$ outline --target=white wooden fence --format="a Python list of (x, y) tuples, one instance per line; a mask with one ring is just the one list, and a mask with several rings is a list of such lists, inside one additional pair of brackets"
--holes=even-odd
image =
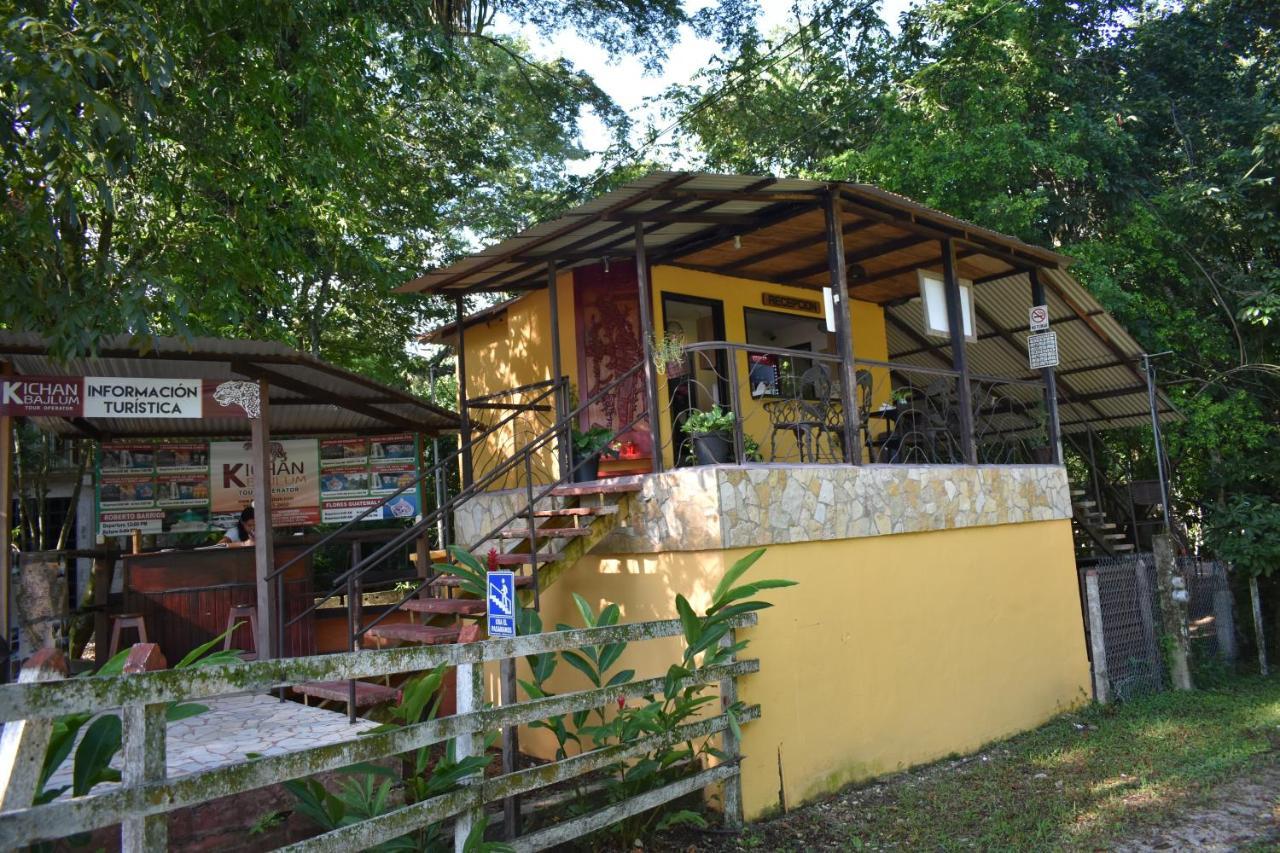
[[(483, 663), (515, 657), (682, 635), (679, 619), (565, 631), (455, 645), (404, 648), (100, 677), (51, 680), (48, 668), (32, 667), (20, 683), (0, 686), (0, 720), (6, 724), (0, 748), (0, 850), (120, 824), (124, 851), (159, 851), (167, 848), (167, 813), (238, 793), (402, 754), (453, 738), (458, 758), (478, 754), (487, 732), (663, 692), (663, 676), (636, 680), (621, 685), (521, 701), (499, 707), (483, 707)], [(280, 687), (307, 681), (359, 679), (425, 671), (442, 665), (457, 666), (457, 714), (323, 746), (239, 762), (167, 778), (165, 752), (166, 704)], [(517, 850), (538, 850), (582, 836), (715, 783), (723, 783), (726, 822), (741, 823), (739, 745), (723, 712), (641, 740), (598, 748), (554, 763), (487, 778), (475, 777), (456, 790), (293, 844), (288, 850), (343, 851), (363, 849), (453, 817), (455, 848), (460, 852), (473, 822), (486, 805), (568, 780), (665, 746), (719, 734), (726, 761), (607, 808), (524, 835), (511, 842)], [(107, 791), (31, 806), (51, 723), (61, 715), (121, 708), (124, 733), (122, 783)], [(680, 685), (719, 683), (723, 707), (736, 701), (736, 677), (758, 671), (758, 660), (737, 660), (697, 670)], [(755, 613), (734, 619), (735, 628), (755, 624)], [(745, 723), (760, 716), (756, 705), (738, 716)]]

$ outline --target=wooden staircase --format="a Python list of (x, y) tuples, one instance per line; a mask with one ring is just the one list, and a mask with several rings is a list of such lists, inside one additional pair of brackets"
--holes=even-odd
[[(527, 513), (522, 515), (523, 523), (514, 523), (498, 532), (489, 542), (497, 549), (496, 564), (516, 572), (516, 588), (524, 591), (525, 606), (536, 605), (537, 596), (627, 519), (632, 496), (642, 488), (639, 476), (556, 486), (548, 496), (564, 506), (534, 510), (535, 527), (530, 528)], [(408, 613), (410, 622), (382, 620), (360, 630), (360, 648), (387, 648), (407, 644), (432, 645), (456, 642), (463, 630), (463, 619), (484, 620), (487, 602), (465, 593), (461, 577), (440, 573), (430, 577), (418, 596), (402, 601), (397, 609)], [(350, 701), (348, 682), (311, 682), (294, 686), (295, 693), (323, 701)], [(400, 692), (393, 687), (356, 681), (356, 710), (396, 699)], [(483, 564), (487, 563), (489, 544), (483, 544), (472, 553)]]
[(1097, 501), (1089, 498), (1086, 490), (1072, 486), (1071, 493), (1073, 516), (1073, 528), (1077, 557), (1094, 558), (1117, 555), (1135, 550), (1135, 546), (1127, 534), (1119, 531), (1118, 524), (1110, 519), (1104, 509), (1098, 505)]

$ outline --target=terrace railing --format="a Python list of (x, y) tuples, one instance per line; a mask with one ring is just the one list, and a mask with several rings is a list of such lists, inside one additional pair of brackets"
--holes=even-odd
[[(856, 409), (852, 449), (845, 423), (841, 360), (835, 355), (729, 342), (706, 342), (685, 346), (683, 361), (666, 365), (664, 406), (665, 443), (676, 465), (707, 461), (706, 446), (683, 428), (698, 413), (716, 405), (733, 413), (732, 425), (719, 445), (720, 462), (741, 464), (753, 462), (843, 464), (853, 461), (884, 464), (963, 464), (967, 461), (966, 444), (971, 441), (979, 464), (1025, 464), (1051, 461), (1043, 381), (973, 374), (969, 378), (970, 418), (961, 417), (960, 373), (951, 370), (867, 359), (855, 360), (856, 387), (850, 395)], [(972, 424), (972, 436), (965, 436), (966, 424)]]
[[(114, 676), (50, 680), (47, 667), (22, 683), (0, 686), (0, 721), (6, 722), (0, 769), (5, 782), (0, 809), (0, 849), (15, 849), (120, 824), (124, 851), (167, 850), (167, 817), (170, 812), (291, 780), (400, 755), (451, 740), (458, 759), (482, 754), (486, 732), (613, 705), (673, 689), (662, 674), (617, 685), (485, 707), (482, 665), (515, 657), (682, 636), (681, 620), (665, 620), (530, 635), (511, 639), (252, 662)], [(172, 777), (166, 771), (166, 709), (168, 704), (285, 687), (304, 681), (385, 677), (430, 670), (442, 666), (457, 667), (457, 714), (316, 747), (249, 759)], [(544, 825), (512, 841), (517, 850), (537, 850), (560, 844), (719, 782), (726, 784), (725, 809), (740, 808), (739, 743), (726, 711), (670, 730), (588, 751), (549, 764), (497, 775), (472, 775), (451, 791), (331, 831), (292, 845), (291, 850), (363, 850), (433, 824), (452, 819), (456, 849), (462, 850), (474, 823), (488, 804), (584, 776), (667, 746), (718, 735), (724, 759), (714, 767), (690, 767), (686, 777), (576, 818)], [(61, 715), (103, 712), (119, 708), (123, 724), (121, 783), (34, 806), (40, 764), (53, 722)], [(717, 683), (725, 707), (736, 702), (736, 677), (759, 671), (759, 661), (750, 659), (700, 667), (674, 688)], [(757, 614), (744, 614), (731, 621), (734, 627), (754, 626)], [(757, 719), (758, 705), (737, 712), (739, 723)]]

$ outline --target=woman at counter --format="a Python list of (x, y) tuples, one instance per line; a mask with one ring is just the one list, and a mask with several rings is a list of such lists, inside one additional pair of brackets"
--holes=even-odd
[(226, 531), (217, 544), (221, 545), (242, 546), (250, 546), (254, 544), (254, 536), (256, 529), (256, 524), (254, 518), (254, 509), (251, 505), (243, 509), (236, 524)]

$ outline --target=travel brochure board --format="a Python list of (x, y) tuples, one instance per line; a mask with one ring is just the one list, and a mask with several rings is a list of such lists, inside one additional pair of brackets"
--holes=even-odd
[[(255, 474), (250, 441), (206, 441), (202, 442), (109, 442), (101, 445), (98, 461), (96, 502), (99, 534), (106, 537), (143, 533), (196, 533), (227, 529), (235, 524), (241, 511), (252, 502)], [(417, 438), (409, 433), (356, 439), (281, 439), (271, 441), (273, 526), (284, 528), (352, 520), (369, 507), (377, 506), (402, 486), (413, 486), (419, 474)], [(420, 488), (412, 487), (366, 517), (368, 521), (416, 517), (421, 511)]]
[[(363, 519), (368, 521), (415, 517), (421, 512), (420, 489), (412, 487), (418, 477), (419, 448), (415, 436), (407, 433), (363, 439), (336, 439), (320, 441), (321, 474), (320, 479), (322, 521), (326, 523), (340, 523), (352, 520), (371, 507), (379, 507)], [(407, 486), (404, 492), (384, 504), (386, 497)]]

